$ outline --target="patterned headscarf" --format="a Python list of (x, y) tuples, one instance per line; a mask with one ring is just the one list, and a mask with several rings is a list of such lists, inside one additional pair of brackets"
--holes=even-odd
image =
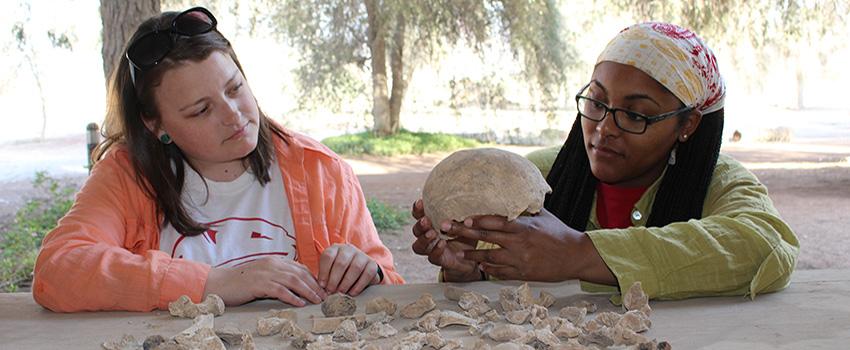
[(635, 24), (623, 30), (610, 42), (600, 55), (596, 62), (609, 61), (632, 66), (646, 73), (667, 88), (687, 106), (692, 106), (704, 114), (714, 112), (723, 108), (725, 95), (725, 83), (719, 72), (714, 54), (694, 32), (672, 24), (654, 22)]

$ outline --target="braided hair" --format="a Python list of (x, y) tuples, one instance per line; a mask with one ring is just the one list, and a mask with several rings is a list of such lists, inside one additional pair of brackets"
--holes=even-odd
[[(676, 164), (668, 167), (657, 192), (646, 227), (662, 227), (674, 222), (679, 222), (701, 218), (704, 202), (717, 161), (722, 140), (722, 132), (724, 120), (724, 109), (704, 115), (689, 142), (677, 143)], [(571, 130), (554, 163), (547, 177), (547, 181), (553, 190), (545, 199), (544, 207), (572, 228), (583, 232), (586, 228), (597, 185), (599, 180), (592, 174), (585, 146), (581, 124), (581, 117), (577, 116)]]

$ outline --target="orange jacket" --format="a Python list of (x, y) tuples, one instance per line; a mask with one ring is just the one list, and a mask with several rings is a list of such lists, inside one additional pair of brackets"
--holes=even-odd
[[(128, 151), (122, 147), (109, 152), (94, 168), (90, 177), (77, 195), (74, 205), (45, 238), (35, 266), (32, 294), (36, 302), (52, 311), (65, 312), (107, 310), (150, 311), (157, 308), (166, 310), (168, 303), (185, 294), (197, 303), (201, 301), (210, 265), (182, 259), (172, 259), (168, 253), (159, 250), (159, 238), (162, 216), (157, 214), (155, 203), (137, 183)], [(394, 267), (393, 258), (378, 236), (365, 202), (360, 185), (350, 166), (323, 145), (305, 136), (288, 131), (287, 143), (275, 136), (275, 148), (295, 226), (298, 261), (307, 266), (314, 276), (318, 274), (318, 264), (321, 251), (335, 243), (351, 243), (366, 253), (380, 265), (384, 273), (384, 283), (398, 284), (405, 283)]]

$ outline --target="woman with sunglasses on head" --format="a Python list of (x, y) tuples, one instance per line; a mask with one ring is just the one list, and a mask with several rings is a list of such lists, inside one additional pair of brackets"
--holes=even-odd
[(147, 311), (166, 308), (170, 302), (185, 294), (198, 303), (208, 294), (218, 294), (229, 305), (238, 305), (259, 298), (272, 298), (297, 306), (321, 302), (328, 294), (338, 292), (356, 295), (373, 283), (404, 283), (394, 268), (392, 256), (377, 235), (358, 181), (349, 165), (320, 143), (278, 126), (260, 110), (230, 43), (216, 29), (216, 20), (207, 9), (195, 8), (179, 13), (167, 12), (143, 22), (133, 35), (111, 81), (105, 140), (99, 146), (92, 174), (76, 198), (73, 208), (45, 238), (36, 265), (32, 290), (36, 302), (54, 311), (113, 310)]
[[(546, 198), (543, 212), (534, 216), (522, 216), (513, 222), (494, 216), (481, 216), (458, 222), (431, 223), (423, 215), (421, 200), (414, 203), (413, 214), (418, 220), (412, 231), (417, 238), (412, 249), (441, 267), (443, 281), (465, 281), (489, 278), (542, 281), (577, 279), (601, 285), (617, 286), (624, 292), (637, 280), (651, 298), (668, 299), (715, 295), (749, 295), (778, 290), (788, 285), (800, 246), (793, 232), (779, 216), (762, 184), (736, 160), (719, 153), (722, 135), (725, 87), (712, 52), (691, 30), (663, 23), (642, 23), (623, 30), (603, 49), (589, 82), (576, 96), (578, 114), (569, 136), (560, 150), (544, 151), (527, 156), (542, 170), (553, 190)], [(439, 241), (435, 228), (461, 238), (451, 241)]]

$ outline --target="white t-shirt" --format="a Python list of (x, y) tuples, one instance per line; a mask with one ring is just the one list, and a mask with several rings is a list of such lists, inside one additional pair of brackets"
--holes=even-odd
[(246, 171), (238, 178), (230, 182), (217, 182), (205, 179), (209, 190), (209, 199), (202, 178), (186, 164), (186, 174), (182, 197), (183, 202), (188, 214), (196, 221), (211, 226), (206, 232), (192, 237), (180, 235), (170, 223), (161, 231), (160, 250), (170, 254), (172, 258), (181, 258), (206, 263), (214, 267), (233, 267), (250, 261), (269, 256), (276, 256), (297, 260), (295, 235), (291, 212), (279, 167), (274, 159), (270, 167), (270, 181), (263, 187), (250, 171)]

